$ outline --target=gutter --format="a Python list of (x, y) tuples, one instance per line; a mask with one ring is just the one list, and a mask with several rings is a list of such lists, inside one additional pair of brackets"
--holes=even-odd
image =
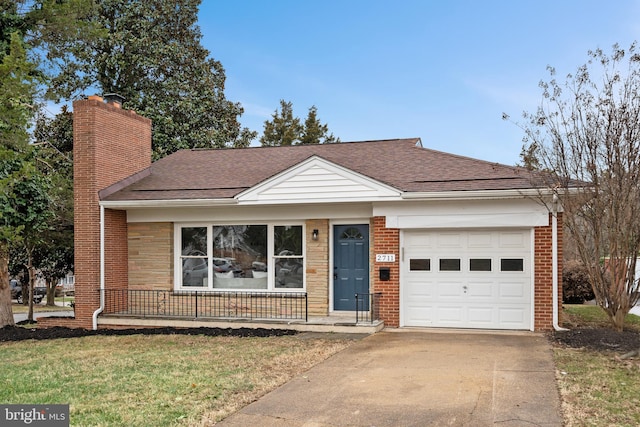
[(558, 276), (558, 222), (557, 218), (558, 212), (557, 205), (558, 201), (558, 197), (554, 193), (553, 200), (552, 225), (552, 275), (553, 273), (552, 282), (552, 293), (553, 291), (552, 300), (553, 309), (552, 311), (553, 327), (555, 331), (566, 331), (569, 330), (560, 326), (559, 327), (558, 292), (559, 287)]
[(234, 198), (227, 198), (223, 199), (179, 199), (161, 200), (157, 199), (151, 200), (135, 200), (113, 201), (100, 201), (100, 206), (113, 209), (150, 208), (157, 208), (161, 207), (165, 208), (172, 207), (211, 207), (237, 205), (238, 201)]
[(105, 232), (104, 233), (105, 225), (104, 216), (105, 208), (101, 204), (100, 209), (100, 305), (98, 309), (94, 312), (92, 317), (93, 321), (93, 330), (98, 330), (97, 319), (98, 315), (103, 312), (105, 304), (104, 298), (105, 278), (104, 270), (105, 258), (104, 246)]
[(453, 191), (431, 192), (404, 192), (401, 199), (410, 200), (443, 200), (441, 199), (456, 200), (483, 199), (507, 199), (518, 198), (539, 197), (544, 191), (540, 189), (513, 189), (509, 190), (469, 190)]

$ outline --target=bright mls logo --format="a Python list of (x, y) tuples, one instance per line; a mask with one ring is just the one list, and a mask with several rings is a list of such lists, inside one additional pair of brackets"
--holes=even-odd
[(13, 404), (11, 405), (0, 405), (0, 425), (9, 427), (12, 426), (26, 426), (69, 427), (69, 404), (47, 405), (25, 405)]

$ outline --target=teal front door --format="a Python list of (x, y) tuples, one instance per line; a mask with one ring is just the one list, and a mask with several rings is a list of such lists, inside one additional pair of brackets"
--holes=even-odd
[(334, 256), (333, 305), (334, 311), (356, 311), (356, 306), (355, 294), (365, 294), (364, 303), (360, 304), (359, 310), (368, 310), (369, 276), (369, 224), (359, 224), (357, 225), (336, 225), (333, 230), (334, 236)]

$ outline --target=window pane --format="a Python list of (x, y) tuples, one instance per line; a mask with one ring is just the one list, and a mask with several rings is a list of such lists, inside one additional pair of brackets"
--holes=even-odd
[(519, 272), (524, 271), (524, 259), (501, 259), (501, 271), (506, 272)]
[(182, 230), (182, 255), (189, 256), (207, 256), (207, 227), (184, 227)]
[(303, 260), (302, 256), (297, 258), (276, 258), (275, 269), (276, 273), (275, 282), (275, 288), (303, 288), (303, 275), (304, 271), (303, 266)]
[(267, 242), (267, 225), (235, 225), (231, 226), (213, 226), (213, 253), (214, 271), (221, 272), (235, 271), (237, 275), (248, 275), (249, 272), (255, 269), (262, 271), (266, 271)]
[(274, 226), (274, 254), (277, 256), (302, 256), (303, 245), (302, 226)]
[(207, 258), (183, 258), (182, 263), (182, 286), (197, 287), (207, 287), (208, 271)]
[(430, 271), (431, 266), (430, 265), (430, 259), (410, 259), (410, 271)]
[(358, 228), (354, 227), (350, 227), (345, 230), (340, 237), (340, 239), (347, 239), (360, 240), (364, 239), (364, 237)]
[(469, 261), (469, 265), (470, 271), (491, 271), (491, 259), (470, 259)]
[(219, 289), (236, 289), (240, 290), (267, 289), (267, 225), (229, 225), (227, 226), (213, 226), (213, 266), (214, 280), (213, 287)]
[(440, 259), (440, 271), (460, 271), (460, 259)]

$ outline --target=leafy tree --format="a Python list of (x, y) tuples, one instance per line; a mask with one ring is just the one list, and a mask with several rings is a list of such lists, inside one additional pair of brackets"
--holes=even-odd
[(29, 138), (28, 129), (38, 108), (37, 102), (39, 91), (47, 76), (37, 67), (37, 63), (29, 55), (28, 46), (24, 38), (27, 33), (34, 35), (43, 29), (68, 29), (68, 15), (59, 12), (69, 3), (85, 3), (90, 0), (58, 1), (14, 1), (0, 0), (0, 111), (0, 327), (13, 323), (8, 273), (10, 248), (19, 245), (29, 245), (39, 238), (38, 231), (46, 224), (48, 210), (41, 210), (46, 180), (36, 169), (32, 149), (28, 144)]
[(45, 38), (47, 47), (47, 58), (60, 72), (52, 81), (50, 95), (55, 99), (70, 99), (92, 89), (108, 93), (117, 93), (125, 98), (124, 106), (152, 119), (154, 125), (152, 134), (154, 157), (158, 159), (181, 148), (247, 146), (257, 134), (241, 127), (238, 118), (244, 112), (241, 106), (226, 99), (224, 94), (225, 74), (221, 63), (209, 57), (209, 53), (201, 44), (201, 32), (196, 23), (200, 0), (163, 0), (155, 1), (111, 0), (97, 2), (91, 11), (89, 20), (94, 24), (95, 30), (87, 33), (77, 32), (62, 39), (55, 34)]
[(328, 132), (328, 125), (321, 123), (317, 116), (317, 109), (314, 105), (310, 108), (306, 119), (304, 125), (302, 125), (300, 119), (294, 116), (293, 111), (292, 102), (287, 102), (280, 99), (280, 110), (276, 109), (272, 116), (272, 120), (265, 120), (263, 134), (260, 140), (263, 146), (275, 146), (298, 145), (332, 143), (340, 142), (340, 138), (335, 138), (333, 134)]
[(73, 269), (73, 121), (73, 115), (64, 105), (60, 113), (52, 119), (42, 117), (38, 120), (34, 134), (36, 139), (36, 159), (41, 169), (51, 182), (49, 191), (51, 215), (48, 229), (44, 230), (40, 244), (34, 251), (34, 261), (45, 278), (47, 289), (47, 305), (54, 306), (55, 287), (57, 279), (66, 275), (68, 271)]
[(277, 108), (272, 116), (272, 121), (265, 121), (263, 134), (260, 140), (262, 146), (289, 146), (299, 143), (303, 128), (298, 117), (294, 117), (292, 103), (280, 99), (280, 112)]
[(537, 112), (525, 114), (526, 123), (521, 126), (525, 132), (526, 152), (534, 158), (545, 172), (548, 186), (559, 199), (564, 210), (564, 222), (574, 240), (580, 260), (585, 267), (598, 304), (607, 314), (614, 328), (619, 331), (623, 329), (625, 316), (640, 298), (635, 274), (636, 260), (640, 250), (640, 96), (640, 54), (635, 43), (625, 50), (615, 44), (610, 55), (601, 50), (589, 51), (589, 60), (574, 73), (568, 75), (565, 83), (557, 82), (554, 68), (549, 68), (550, 80), (541, 82), (543, 101)]
[(39, 82), (35, 65), (28, 60), (20, 33), (16, 31), (10, 37), (10, 53), (3, 56), (0, 66), (0, 144), (7, 149), (22, 149), (28, 140), (27, 128), (35, 110), (34, 101)]
[(0, 66), (0, 327), (13, 323), (8, 270), (10, 245), (18, 240), (23, 225), (15, 220), (15, 206), (10, 202), (16, 187), (27, 173), (29, 168), (25, 160), (25, 154), (28, 150), (28, 135), (26, 130), (34, 112), (33, 104), (36, 92), (35, 65), (28, 61), (20, 33), (15, 30), (10, 36), (8, 54), (4, 54)]

